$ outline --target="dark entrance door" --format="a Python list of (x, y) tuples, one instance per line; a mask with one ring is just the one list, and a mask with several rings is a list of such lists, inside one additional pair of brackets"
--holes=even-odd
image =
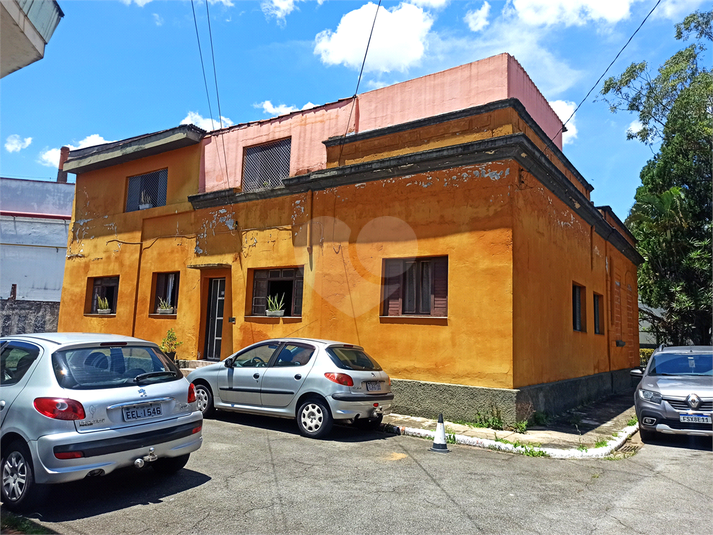
[(205, 358), (210, 360), (220, 361), (222, 336), (225, 291), (225, 278), (211, 278), (209, 281), (209, 291), (205, 345)]

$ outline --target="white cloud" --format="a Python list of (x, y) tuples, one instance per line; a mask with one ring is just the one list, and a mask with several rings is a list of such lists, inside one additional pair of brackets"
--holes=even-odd
[[(214, 119), (202, 117), (199, 113), (190, 111), (186, 117), (179, 124), (192, 124), (206, 131), (210, 131), (221, 128), (220, 122)], [(221, 116), (223, 127), (228, 127), (234, 125), (234, 122), (227, 117)]]
[(420, 7), (434, 9), (440, 9), (446, 6), (451, 0), (408, 0), (409, 3), (414, 4)]
[(512, 7), (522, 21), (530, 25), (541, 26), (550, 26), (563, 24), (567, 26), (576, 25), (580, 26), (590, 22), (603, 22), (611, 24), (629, 18), (631, 5), (642, 0), (512, 0)]
[[(50, 167), (58, 168), (60, 156), (60, 148), (53, 148), (41, 151), (38, 162), (42, 165)], [(80, 141), (77, 145), (67, 144), (70, 150), (74, 150), (113, 142), (104, 139), (103, 137), (97, 134), (92, 134)]]
[(126, 5), (130, 5), (133, 3), (132, 2), (136, 4), (140, 7), (144, 7), (144, 6), (152, 1), (153, 0), (119, 0)]
[(484, 28), (489, 24), (488, 17), (490, 10), (490, 5), (486, 0), (480, 9), (467, 12), (464, 18), (465, 21), (468, 25), (471, 31), (478, 32)]
[(32, 142), (32, 138), (28, 137), (23, 139), (17, 134), (12, 134), (6, 139), (5, 148), (10, 153), (14, 152), (18, 152), (23, 149), (27, 148)]
[(656, 18), (664, 18), (676, 22), (680, 22), (683, 18), (697, 9), (700, 5), (704, 4), (704, 0), (665, 0), (654, 13), (651, 17)]
[(638, 120), (633, 120), (630, 124), (627, 129), (627, 133), (636, 134), (643, 128), (643, 124), (637, 119)]
[(263, 12), (267, 18), (275, 17), (279, 25), (285, 25), (285, 19), (290, 13), (296, 9), (296, 3), (301, 0), (263, 0), (260, 5)]
[(313, 103), (308, 101), (304, 106), (302, 106), (301, 110), (306, 110), (311, 109), (315, 107), (317, 107), (317, 105)]
[(162, 26), (164, 22), (164, 19), (159, 15), (155, 13), (153, 15), (154, 23), (158, 26)]
[[(418, 7), (411, 4), (403, 3), (389, 10), (381, 6), (376, 22), (365, 67), (365, 72), (390, 72), (394, 70), (403, 72), (420, 61), (426, 50), (429, 32), (433, 22), (432, 16)], [(325, 30), (316, 35), (314, 53), (319, 55), (325, 65), (335, 65), (342, 64), (357, 71), (361, 66), (377, 6), (370, 2), (360, 8), (344, 15), (335, 31)]]
[(576, 108), (576, 103), (574, 102), (561, 100), (549, 101), (550, 105), (562, 122), (564, 122), (572, 116), (568, 123), (566, 125), (567, 131), (563, 133), (562, 139), (563, 143), (563, 146), (572, 143), (577, 137), (577, 128), (575, 122), (577, 116), (572, 114)]

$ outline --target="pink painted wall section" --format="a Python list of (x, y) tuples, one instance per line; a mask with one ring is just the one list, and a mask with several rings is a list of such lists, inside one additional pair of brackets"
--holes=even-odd
[(353, 115), (349, 121), (352, 100), (348, 99), (273, 119), (236, 126), (205, 137), (202, 142), (203, 153), (200, 181), (201, 191), (207, 192), (241, 187), (243, 152), (245, 147), (292, 137), (290, 175), (294, 176), (326, 168), (326, 149), (322, 142), (333, 136), (343, 136), (347, 131), (363, 132), (383, 128), (513, 97), (519, 99), (533, 118), (561, 150), (562, 143), (560, 130), (562, 123), (517, 60), (508, 54), (501, 54), (496, 56), (362, 94), (358, 98)]
[[(201, 191), (208, 192), (241, 187), (243, 156), (243, 148), (291, 137), (291, 152), (290, 177), (326, 168), (326, 150), (323, 141), (334, 136), (342, 136), (346, 133), (352, 100), (341, 101), (265, 121), (237, 126), (205, 137), (202, 141), (203, 158), (201, 168), (200, 185)], [(356, 115), (352, 115), (350, 130), (352, 130)]]
[(562, 149), (562, 122), (520, 64), (514, 57), (506, 54), (508, 63), (507, 75), (508, 83), (508, 98), (518, 98), (530, 115), (561, 151)]

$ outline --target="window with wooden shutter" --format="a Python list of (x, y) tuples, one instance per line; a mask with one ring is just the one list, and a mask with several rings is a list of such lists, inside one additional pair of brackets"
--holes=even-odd
[(268, 303), (266, 298), (271, 297), (283, 302), (284, 316), (301, 316), (303, 303), (304, 273), (303, 267), (294, 268), (277, 268), (258, 270), (254, 271), (253, 277), (252, 316), (265, 316)]
[(447, 257), (436, 257), (434, 258), (392, 259), (385, 260), (384, 271), (384, 299), (383, 316), (423, 315), (442, 317), (447, 317), (448, 275), (448, 262)]

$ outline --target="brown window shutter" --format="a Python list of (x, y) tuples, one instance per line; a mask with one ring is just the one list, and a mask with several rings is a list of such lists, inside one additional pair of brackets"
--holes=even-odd
[(446, 317), (448, 312), (448, 261), (447, 257), (433, 259), (433, 271), (434, 271), (432, 291), (433, 291), (433, 307), (431, 313), (432, 316)]
[(264, 316), (266, 311), (267, 301), (267, 292), (268, 288), (267, 271), (263, 270), (257, 271), (254, 272), (254, 281), (252, 305), (252, 315), (257, 316)]
[(401, 298), (402, 291), (401, 284), (403, 272), (403, 260), (386, 260), (385, 267), (384, 316), (397, 316), (401, 315)]

